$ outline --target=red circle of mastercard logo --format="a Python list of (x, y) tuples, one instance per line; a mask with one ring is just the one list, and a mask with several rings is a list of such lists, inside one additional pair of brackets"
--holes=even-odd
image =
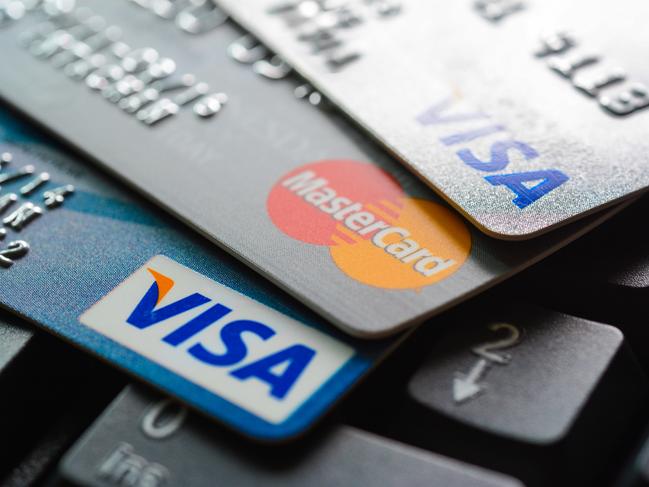
[(381, 169), (366, 163), (348, 160), (326, 160), (305, 165), (289, 173), (276, 183), (268, 196), (267, 207), (271, 220), (282, 232), (299, 241), (329, 247), (332, 259), (338, 268), (351, 278), (368, 285), (389, 289), (416, 289), (441, 281), (459, 270), (468, 257), (471, 247), (471, 234), (461, 218), (452, 211), (439, 204), (426, 200), (407, 197), (397, 180)]

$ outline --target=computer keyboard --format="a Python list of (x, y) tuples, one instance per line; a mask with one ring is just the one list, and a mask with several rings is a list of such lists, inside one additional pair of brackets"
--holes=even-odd
[[(550, 268), (549, 261), (520, 276), (517, 282), (468, 303), (436, 320), (438, 326), (422, 328), (314, 432), (292, 444), (265, 446), (249, 442), (137, 384), (121, 390), (128, 378), (48, 337), (23, 329), (16, 318), (6, 316), (3, 322), (2, 390), (5, 455), (2, 462), (6, 485), (26, 485), (29, 480), (54, 485), (406, 485), (479, 486), (550, 485), (644, 485), (647, 481), (642, 452), (638, 452), (646, 427), (647, 379), (635, 357), (646, 348), (646, 342), (628, 343), (618, 328), (552, 310), (547, 297), (533, 291), (526, 302), (512, 298), (511, 286), (522, 296), (540, 284), (571, 289), (570, 283), (550, 279), (540, 282), (537, 274)], [(597, 232), (608, 236), (607, 228), (623, 228), (633, 234), (634, 219), (624, 214)], [(582, 242), (597, 249), (603, 242), (596, 233)], [(643, 200), (629, 210), (629, 216), (647, 209)], [(552, 261), (563, 262), (574, 250), (569, 247)], [(567, 274), (580, 267), (573, 254), (573, 267), (563, 267)], [(535, 296), (547, 309), (529, 302)], [(94, 424), (82, 435), (82, 429), (94, 420)], [(605, 280), (606, 273), (591, 276)]]
[[(23, 326), (18, 319), (5, 314), (2, 327), (3, 471), (5, 485), (28, 485), (31, 481), (51, 485), (257, 485), (429, 485), (452, 486), (569, 485), (645, 485), (647, 480), (640, 447), (646, 426), (647, 380), (636, 357), (646, 357), (646, 340), (627, 340), (618, 328), (602, 323), (615, 322), (615, 304), (592, 302), (591, 314), (601, 306), (609, 312), (601, 323), (578, 318), (580, 289), (556, 273), (557, 266), (569, 275), (592, 260), (589, 253), (576, 254), (570, 246), (554, 258), (531, 269), (516, 280), (435, 320), (435, 326), (423, 327), (360, 388), (313, 432), (295, 444), (266, 446), (253, 444), (137, 384), (123, 388), (130, 380), (68, 346)], [(603, 249), (610, 230), (639, 238), (636, 215), (645, 213), (648, 203), (644, 199), (579, 243), (588, 249)], [(641, 275), (643, 259), (635, 265), (623, 256), (619, 268)], [(609, 273), (591, 272), (590, 284), (608, 285)], [(559, 304), (538, 288), (552, 288), (565, 299)], [(615, 299), (630, 298), (637, 289), (621, 288)], [(641, 308), (635, 309), (636, 327), (642, 324)], [(82, 436), (82, 432), (94, 419), (95, 423)]]
[[(649, 259), (643, 223), (649, 199), (641, 196), (528, 242), (500, 242), (477, 231), (406, 171), (328, 100), (260, 41), (231, 22), (216, 2), (201, 0), (115, 0), (111, 2), (59, 0), (0, 0), (0, 53), (7, 55), (0, 82), (0, 306), (0, 369), (0, 486), (96, 487), (239, 486), (636, 487), (649, 485), (649, 333), (645, 317), (649, 283)], [(443, 267), (464, 257), (467, 266), (432, 283), (413, 278), (399, 267), (417, 253)], [(405, 239), (379, 241), (380, 258), (357, 236), (371, 226)], [(479, 2), (485, 12), (511, 14), (524, 8), (516, 2)], [(127, 46), (124, 33), (142, 42), (157, 38), (171, 53), (167, 59), (152, 48)], [(335, 302), (329, 323), (276, 287), (276, 283), (318, 311)], [(274, 281), (268, 282), (214, 245), (214, 241)], [(363, 5), (392, 13), (393, 1), (366, 0)], [(163, 214), (139, 197), (140, 192), (173, 215)], [(157, 333), (154, 340), (135, 342), (139, 331)], [(445, 261), (431, 253), (440, 247), (455, 254)], [(337, 197), (349, 203), (322, 215)], [(412, 249), (415, 236), (429, 247)], [(372, 163), (337, 159), (346, 154)], [(191, 72), (176, 70), (176, 63), (191, 66)], [(188, 312), (190, 320), (171, 320)], [(425, 314), (436, 315), (413, 326)]]
[[(141, 385), (127, 385), (129, 378), (53, 339), (20, 327), (18, 319), (6, 315), (3, 325), (3, 441), (8, 448), (2, 462), (6, 485), (27, 485), (26, 480), (52, 485), (144, 486), (155, 485), (426, 485), (453, 486), (646, 485), (648, 479), (643, 441), (648, 423), (645, 414), (649, 390), (646, 375), (646, 341), (627, 338), (615, 325), (615, 303), (592, 303), (588, 321), (580, 316), (580, 288), (556, 272), (575, 275), (592, 260), (592, 253), (574, 252), (579, 248), (604, 249), (610, 232), (639, 237), (636, 216), (645, 212), (649, 202), (643, 199), (596, 232), (499, 288), (435, 319), (434, 326), (421, 327), (408, 341), (309, 435), (285, 445), (261, 445), (242, 438)], [(634, 263), (622, 255), (619, 268), (641, 279), (643, 258)], [(611, 274), (591, 269), (588, 284), (608, 286)], [(616, 299), (631, 297), (637, 289), (620, 287)], [(538, 289), (546, 288), (565, 298), (560, 303)], [(600, 306), (607, 311), (606, 320), (592, 316)], [(641, 308), (635, 309), (636, 326), (642, 326)], [(615, 258), (607, 261), (614, 270)], [(620, 321), (630, 312), (619, 313)]]

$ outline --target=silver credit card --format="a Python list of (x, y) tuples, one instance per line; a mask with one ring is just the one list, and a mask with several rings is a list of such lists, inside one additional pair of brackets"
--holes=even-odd
[(322, 92), (408, 164), (410, 168), (460, 210), (483, 231), (498, 238), (526, 239), (649, 186), (649, 65), (645, 60), (649, 34), (644, 23), (649, 14), (649, 4), (640, 0), (623, 0), (612, 6), (609, 2), (582, 0), (465, 0), (452, 2), (408, 0), (219, 0), (219, 4), (293, 66)]
[(608, 216), (600, 214), (545, 237), (521, 244), (490, 239), (472, 226), (342, 117), (319, 106), (316, 91), (303, 96), (308, 89), (289, 76), (281, 62), (259, 48), (231, 23), (214, 27), (215, 11), (205, 10), (199, 15), (206, 32), (195, 36), (186, 31), (199, 29), (185, 10), (176, 15), (176, 24), (130, 2), (81, 1), (75, 11), (53, 14), (40, 8), (0, 28), (0, 56), (10, 68), (0, 70), (0, 96), (145, 193), (150, 198), (271, 279), (349, 333), (370, 339), (386, 336), (421, 321), (497, 283), (552, 252)]

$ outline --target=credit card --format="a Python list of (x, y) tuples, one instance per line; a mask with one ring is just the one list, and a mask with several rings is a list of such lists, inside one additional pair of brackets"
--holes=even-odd
[(643, 23), (649, 14), (649, 4), (640, 0), (621, 0), (613, 9), (608, 1), (467, 0), (451, 2), (439, 0), (354, 0), (339, 2), (324, 0), (218, 0), (238, 22), (260, 38), (336, 104), (387, 147), (482, 230), (497, 238), (520, 239), (532, 237), (649, 186), (649, 139), (645, 136), (649, 120), (649, 66), (643, 61), (649, 34)]
[[(432, 316), (532, 264), (597, 223), (600, 216), (545, 238), (518, 244), (496, 241), (475, 229), (344, 118), (322, 106), (314, 92), (299, 99), (309, 89), (290, 77), (279, 61), (254, 48), (233, 24), (224, 24), (195, 37), (187, 33), (185, 9), (179, 13), (175, 24), (130, 2), (103, 2), (85, 1), (74, 11), (51, 16), (51, 2), (0, 29), (0, 54), (12, 67), (0, 71), (0, 92), (4, 98), (145, 193), (156, 202), (284, 288), (351, 335), (369, 338), (385, 337)], [(209, 109), (219, 111), (206, 119)]]
[(88, 165), (49, 147), (48, 143), (0, 111), (0, 157), (2, 161), (0, 203), (3, 235), (0, 239), (0, 305), (160, 389), (247, 436), (269, 441), (283, 440), (306, 431), (403, 338), (399, 337), (365, 343), (344, 335), (238, 261), (153, 207), (132, 197)]

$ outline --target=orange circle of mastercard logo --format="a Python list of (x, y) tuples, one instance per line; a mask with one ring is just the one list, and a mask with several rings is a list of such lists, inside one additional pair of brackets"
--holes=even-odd
[(337, 267), (348, 276), (364, 284), (389, 289), (417, 289), (440, 281), (457, 272), (466, 260), (471, 250), (471, 234), (461, 218), (452, 211), (441, 205), (427, 200), (408, 197), (395, 179), (383, 170), (369, 164), (347, 160), (328, 160), (305, 165), (284, 176), (271, 190), (267, 202), (270, 218), (279, 229), (294, 239), (316, 245), (328, 246), (333, 260)]

